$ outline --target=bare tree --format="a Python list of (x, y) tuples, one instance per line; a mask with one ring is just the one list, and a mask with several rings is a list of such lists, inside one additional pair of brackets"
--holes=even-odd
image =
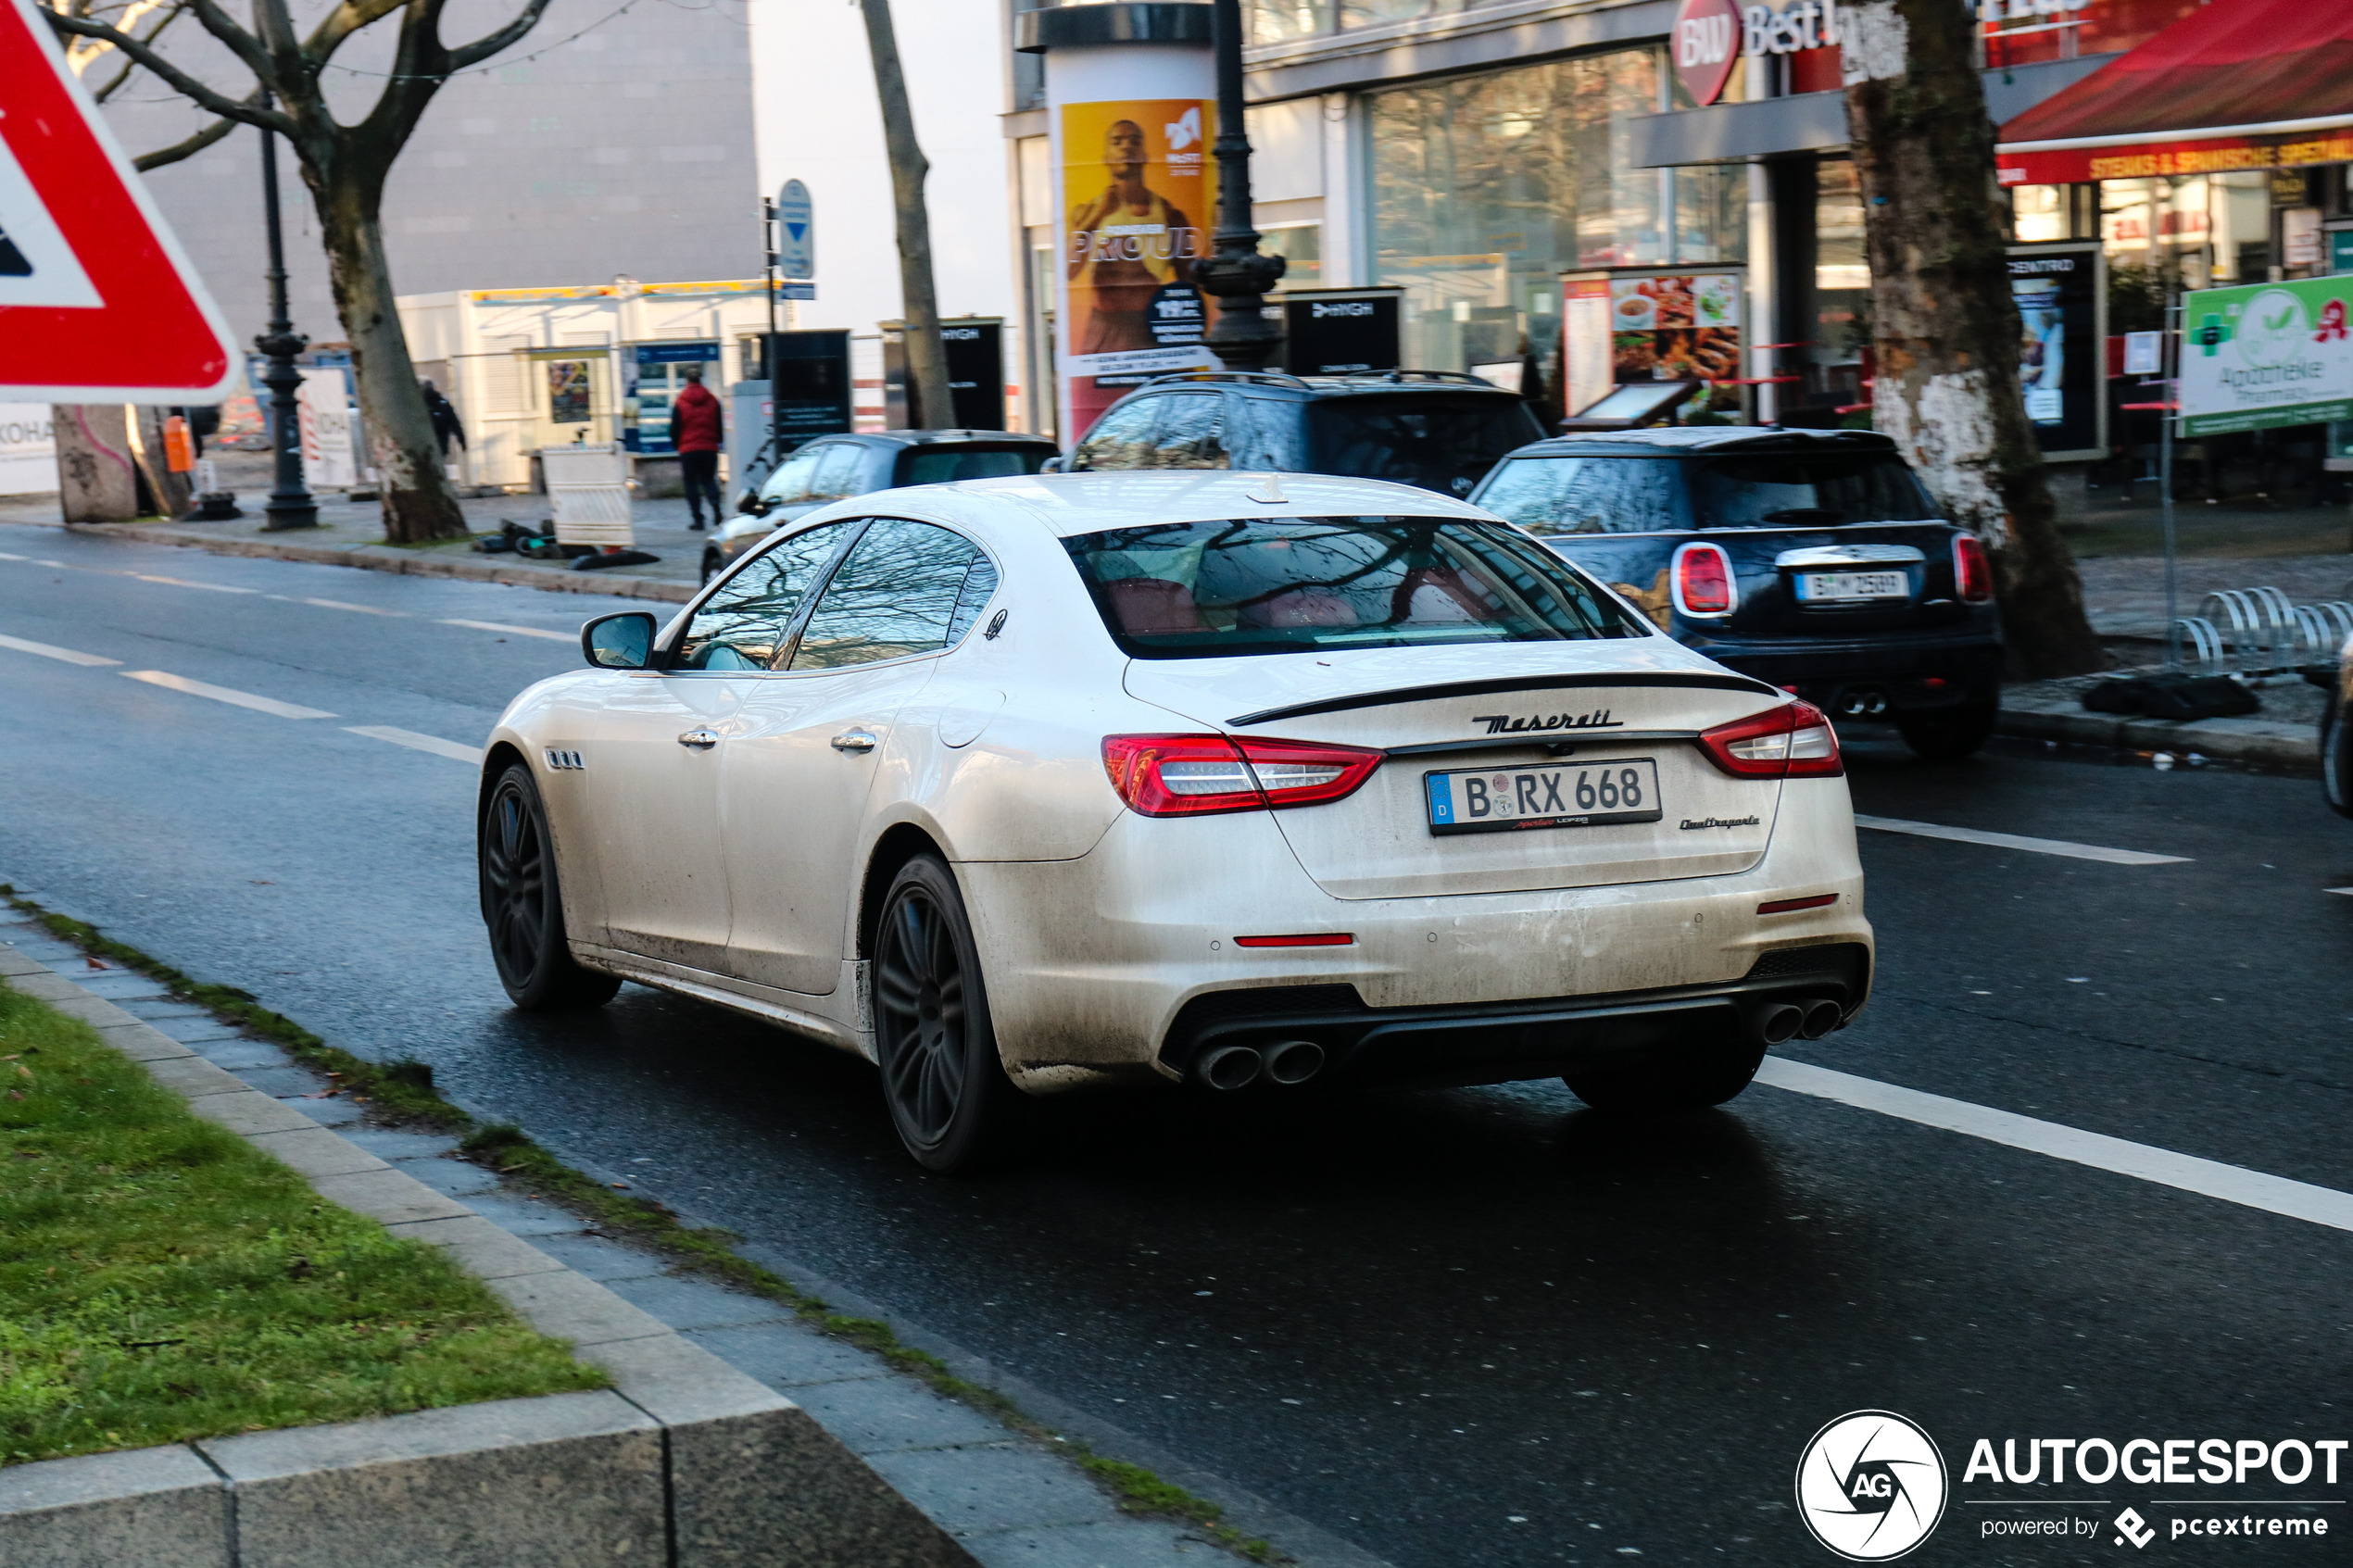
[(921, 428), (949, 428), (956, 424), (939, 325), (925, 190), (929, 167), (919, 145), (887, 0), (861, 0), (876, 80), (893, 188), (903, 296), (903, 338), (915, 425)]
[(2014, 674), (2037, 678), (2104, 668), (2108, 659), (2086, 621), (2076, 567), (2061, 536), (2039, 445), (2025, 412), (2020, 375), (2020, 319), (2009, 287), (1994, 175), (1994, 134), (1974, 58), (1971, 7), (1954, 0), (1851, 0), (1841, 8), (1846, 101), (1871, 273), (1877, 376), (1873, 395), (1875, 426), (1894, 438), (1954, 519), (1984, 540), (1993, 559)]
[[(138, 0), (46, 0), (51, 24), (71, 49), (87, 56), (79, 68), (86, 80), (105, 45), (121, 55), (120, 73), (141, 68), (216, 119), (193, 137), (136, 160), (145, 169), (190, 156), (241, 123), (283, 134), (293, 148), (320, 220), (339, 316), (352, 349), (359, 395), (369, 430), (371, 462), (380, 474), (386, 536), (401, 544), (464, 536), (465, 521), (446, 481), (430, 420), (397, 315), (381, 228), (382, 194), (394, 163), (437, 91), (452, 74), (486, 61), (523, 38), (538, 21), (549, 0), (528, 0), (509, 22), (470, 44), (451, 47), (439, 37), (446, 0), (341, 0), (306, 35), (298, 33), (286, 0), (253, 0), (253, 28), (241, 27), (215, 0), (170, 0), (144, 8)], [(325, 69), (339, 49), (365, 28), (397, 15), (393, 62), (369, 115), (349, 125), (336, 119), (324, 90)], [(256, 87), (242, 99), (219, 91), (168, 58), (157, 46), (158, 34), (183, 10), (250, 71)]]

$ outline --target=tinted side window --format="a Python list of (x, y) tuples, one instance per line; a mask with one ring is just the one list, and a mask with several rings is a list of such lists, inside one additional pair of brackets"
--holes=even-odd
[(1224, 397), (1214, 393), (1179, 393), (1166, 399), (1163, 415), (1154, 432), (1150, 467), (1171, 469), (1226, 469), (1229, 463), (1222, 439)]
[(828, 448), (812, 447), (796, 452), (772, 474), (762, 489), (762, 495), (773, 503), (788, 504), (805, 499), (811, 479)]
[(1620, 457), (1551, 457), (1510, 459), (1499, 467), (1477, 504), (1538, 534), (1673, 532), (1692, 527), (1680, 464), (1677, 459)]
[(905, 520), (885, 519), (875, 521), (833, 575), (801, 634), (790, 666), (794, 671), (837, 669), (937, 650), (948, 646), (974, 562), (982, 553), (969, 541), (947, 529)]
[(894, 483), (900, 486), (1021, 475), (1036, 472), (1051, 449), (1040, 447), (982, 449), (915, 447), (900, 454)]
[(1149, 463), (1152, 428), (1164, 398), (1147, 396), (1114, 408), (1096, 423), (1073, 453), (1076, 468), (1122, 470), (1144, 467)]
[(825, 524), (790, 538), (755, 557), (735, 573), (693, 614), (673, 667), (693, 670), (766, 670), (773, 666), (806, 598), (855, 525), (847, 521)]
[(1222, 438), (1230, 466), (1241, 470), (1297, 470), (1306, 467), (1299, 438), (1299, 405), (1276, 399), (1229, 395), (1226, 401), (1225, 427)]
[(864, 446), (846, 443), (824, 448), (824, 457), (812, 480), (807, 498), (812, 502), (846, 498), (865, 493), (871, 486), (865, 482), (869, 454)]

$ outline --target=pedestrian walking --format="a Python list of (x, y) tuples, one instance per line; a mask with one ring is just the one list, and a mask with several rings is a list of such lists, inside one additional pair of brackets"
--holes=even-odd
[(421, 381), (421, 386), (426, 404), (442, 460), (447, 464), (452, 439), (462, 448), (468, 445), (459, 415), (451, 404), (430, 379)]
[(702, 385), (702, 370), (698, 366), (684, 370), (686, 384), (673, 403), (671, 423), (671, 443), (680, 458), (681, 475), (691, 517), (690, 531), (703, 530), (702, 501), (708, 496), (714, 527), (723, 518), (721, 496), (716, 475), (718, 456), (723, 437), (723, 411), (718, 398)]

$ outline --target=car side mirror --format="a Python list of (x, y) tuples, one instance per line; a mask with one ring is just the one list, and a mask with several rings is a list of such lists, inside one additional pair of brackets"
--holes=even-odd
[(592, 668), (635, 670), (646, 668), (649, 663), (656, 629), (655, 618), (649, 613), (638, 611), (610, 614), (589, 621), (582, 628), (581, 640), (585, 660)]
[(743, 514), (757, 517), (765, 516), (771, 508), (771, 504), (755, 492), (747, 490), (737, 503), (737, 511)]
[(1038, 473), (1059, 473), (1072, 470), (1071, 458), (1058, 455), (1045, 460), (1038, 469)]

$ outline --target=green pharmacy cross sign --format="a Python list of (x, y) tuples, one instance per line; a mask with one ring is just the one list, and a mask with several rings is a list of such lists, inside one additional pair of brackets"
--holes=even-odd
[(2183, 435), (2193, 437), (2353, 418), (2353, 332), (2348, 331), (2348, 295), (2353, 295), (2353, 277), (2326, 277), (2187, 293), (2183, 297), (2180, 395)]

